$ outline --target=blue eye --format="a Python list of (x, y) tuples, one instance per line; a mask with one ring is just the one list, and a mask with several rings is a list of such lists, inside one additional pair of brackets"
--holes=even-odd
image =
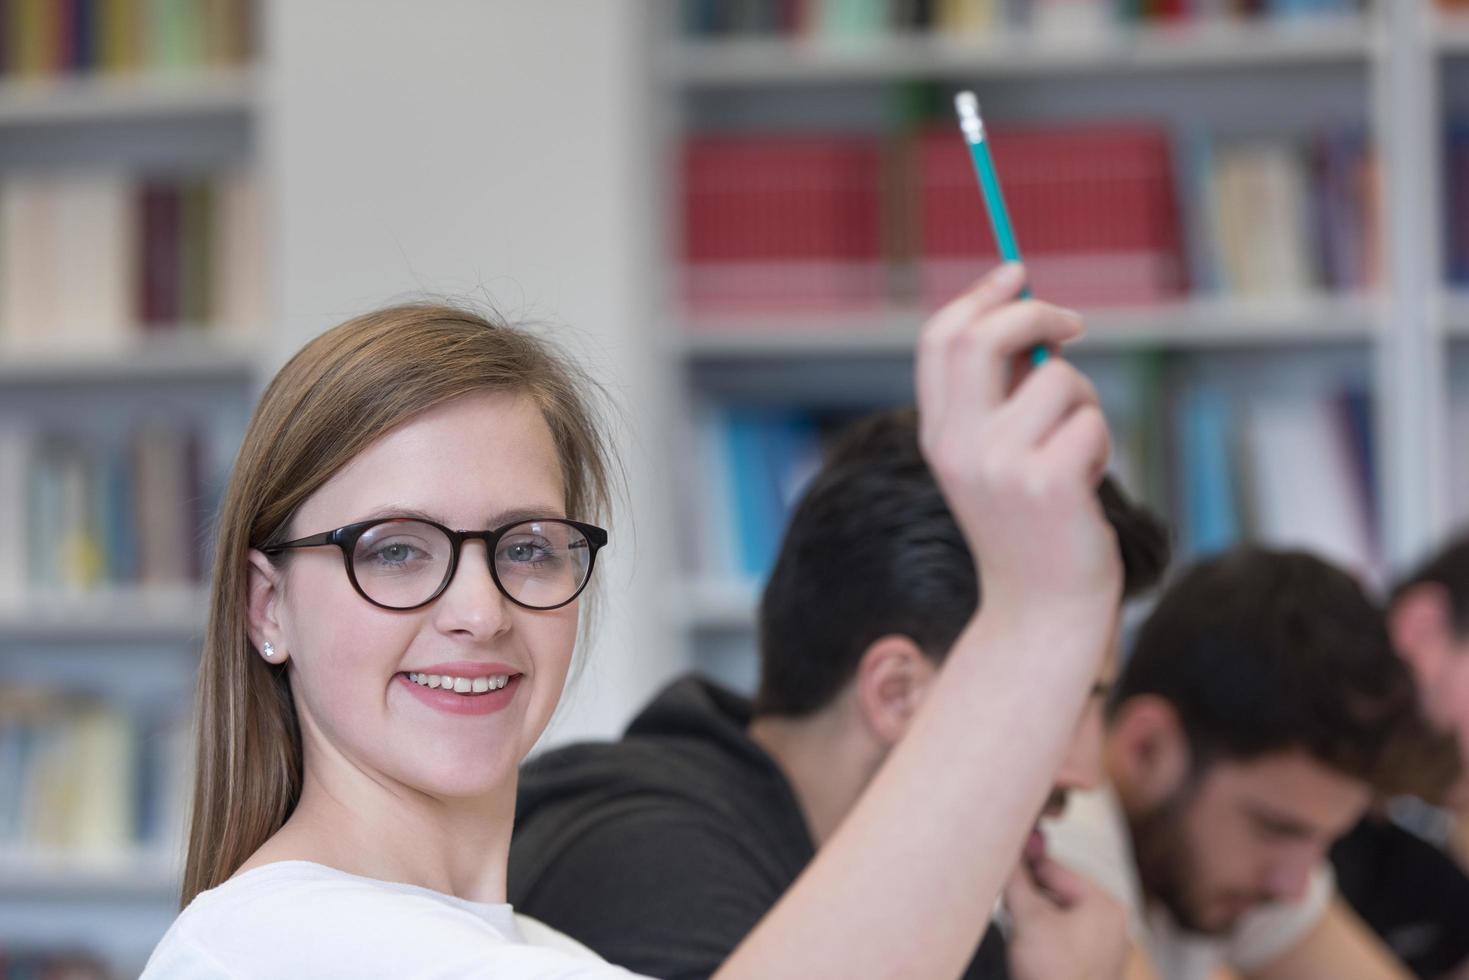
[(557, 560), (558, 556), (548, 541), (542, 538), (521, 538), (514, 541), (502, 543), (497, 555), (497, 561), (502, 561), (513, 565), (536, 564)]
[(368, 551), (366, 557), (374, 563), (384, 567), (402, 567), (431, 557), (424, 551), (404, 541), (391, 541), (376, 545)]

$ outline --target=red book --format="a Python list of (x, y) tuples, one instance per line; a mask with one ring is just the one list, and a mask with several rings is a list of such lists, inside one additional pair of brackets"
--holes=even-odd
[(79, 15), (77, 8), (80, 0), (52, 0), (51, 13), (55, 20), (50, 37), (55, 46), (50, 59), (52, 71), (58, 73), (68, 73), (76, 70), (79, 65), (79, 54), (76, 48), (76, 34)]
[(140, 299), (139, 318), (145, 329), (153, 330), (175, 326), (181, 315), (182, 269), (182, 211), (180, 187), (176, 181), (148, 181), (141, 186), (139, 210)]
[[(990, 129), (991, 149), (1019, 243), (1037, 294), (1071, 304), (1132, 304), (1154, 302), (1184, 291), (1182, 240), (1175, 197), (1171, 154), (1166, 130), (1152, 125), (1119, 124), (1040, 128)], [(999, 258), (967, 146), (946, 126), (923, 135), (920, 144), (918, 201), (925, 298), (932, 303), (947, 301)]]
[(885, 289), (882, 260), (881, 141), (867, 136), (703, 136), (687, 141), (684, 151), (683, 249), (688, 304), (697, 309), (836, 309), (880, 303)]

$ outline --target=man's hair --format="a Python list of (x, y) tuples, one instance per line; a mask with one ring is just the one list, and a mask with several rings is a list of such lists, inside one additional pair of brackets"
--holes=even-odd
[(1437, 584), (1445, 589), (1449, 599), (1453, 628), (1461, 637), (1469, 634), (1469, 532), (1466, 532), (1431, 557), (1406, 577), (1392, 590), (1391, 599), (1394, 603), (1413, 587), (1426, 584)]
[(1246, 547), (1195, 564), (1166, 590), (1136, 636), (1134, 647), (1115, 688), (1110, 711), (1113, 717), (1125, 702), (1140, 695), (1156, 695), (1174, 706), (1189, 742), (1195, 775), (1221, 759), (1247, 760), (1282, 751), (1302, 750), (1333, 770), (1365, 782), (1382, 792), (1410, 791), (1452, 766), (1445, 742), (1430, 733), (1418, 715), (1412, 678), (1391, 648), (1383, 614), (1353, 577), (1311, 554)]
[[(866, 649), (883, 635), (908, 636), (928, 657), (941, 662), (977, 608), (981, 593), (974, 559), (921, 452), (915, 410), (906, 408), (869, 415), (845, 430), (794, 510), (761, 602), (759, 632), (761, 679), (754, 707), (757, 715), (806, 716), (827, 706), (851, 680)], [(1171, 552), (1166, 530), (1156, 515), (1132, 502), (1110, 477), (1097, 490), (1106, 515), (1115, 531), (1124, 568), (1124, 595), (1132, 597), (1158, 583)]]

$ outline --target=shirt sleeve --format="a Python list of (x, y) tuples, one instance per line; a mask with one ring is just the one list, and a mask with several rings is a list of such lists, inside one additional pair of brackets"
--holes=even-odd
[(1063, 816), (1044, 823), (1047, 851), (1050, 856), (1068, 868), (1086, 877), (1113, 896), (1126, 909), (1130, 933), (1136, 940), (1146, 935), (1144, 901), (1128, 831), (1120, 804), (1111, 788), (1105, 786), (1096, 790), (1070, 793)]
[(1328, 910), (1335, 891), (1335, 878), (1329, 864), (1323, 862), (1311, 875), (1305, 896), (1300, 901), (1275, 903), (1247, 914), (1227, 942), (1227, 956), (1230, 966), (1245, 972), (1251, 972), (1265, 967), (1295, 947), (1321, 920)]
[(517, 909), (584, 944), (608, 961), (663, 980), (701, 980), (713, 973), (779, 898), (788, 882), (777, 882), (761, 870), (758, 856), (713, 824), (688, 814), (666, 812), (652, 806), (620, 812), (587, 824), (585, 831), (561, 847), (532, 882), (527, 882), (517, 897)]

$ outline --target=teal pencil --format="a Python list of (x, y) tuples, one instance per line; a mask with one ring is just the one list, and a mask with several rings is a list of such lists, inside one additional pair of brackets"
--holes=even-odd
[[(970, 150), (970, 154), (1000, 256), (1006, 261), (1021, 262), (1019, 248), (985, 134), (977, 97), (970, 91), (961, 91), (955, 97), (955, 106), (959, 116), (960, 126)], [(1038, 365), (1047, 359), (1049, 352), (1044, 346), (1036, 346), (1031, 353), (1032, 362)], [(1022, 289), (1021, 298), (1031, 298), (1031, 292), (1028, 285)]]

